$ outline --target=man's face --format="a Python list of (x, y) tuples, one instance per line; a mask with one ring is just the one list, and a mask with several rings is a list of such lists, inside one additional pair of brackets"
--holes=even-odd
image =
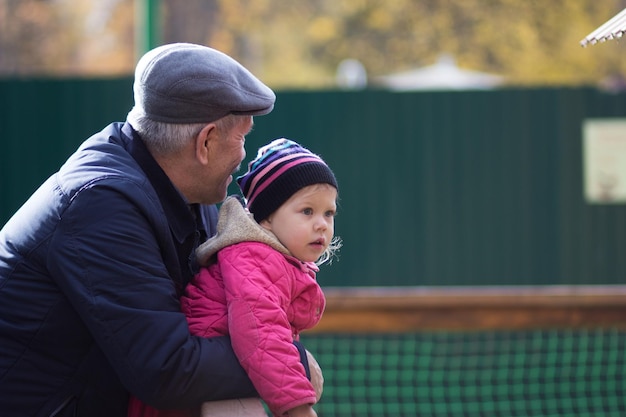
[(209, 155), (210, 160), (207, 166), (207, 173), (204, 179), (206, 188), (205, 192), (206, 199), (201, 203), (208, 204), (214, 204), (223, 201), (226, 197), (229, 184), (232, 182), (234, 173), (238, 171), (242, 162), (246, 155), (245, 148), (245, 136), (251, 131), (253, 124), (253, 118), (251, 117), (241, 117), (233, 127), (224, 131), (219, 132), (219, 137), (214, 142)]

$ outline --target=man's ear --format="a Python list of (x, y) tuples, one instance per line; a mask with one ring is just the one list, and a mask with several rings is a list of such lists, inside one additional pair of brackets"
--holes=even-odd
[(218, 138), (217, 127), (213, 122), (205, 126), (198, 134), (195, 140), (195, 151), (196, 157), (200, 163), (204, 165), (208, 164), (210, 158), (211, 150), (215, 142)]

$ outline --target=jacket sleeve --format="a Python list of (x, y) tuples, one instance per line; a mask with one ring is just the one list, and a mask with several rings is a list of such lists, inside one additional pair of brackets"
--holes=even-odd
[(297, 348), (293, 343), (294, 338), (288, 318), (287, 309), (293, 294), (293, 280), (286, 268), (286, 264), (283, 255), (260, 243), (233, 245), (222, 250), (218, 255), (226, 291), (231, 339), (235, 352), (258, 392), (274, 414), (280, 416), (293, 407), (304, 404), (315, 404), (316, 395), (312, 385), (308, 379)]
[(177, 298), (176, 290), (163, 261), (174, 252), (171, 235), (167, 221), (162, 213), (154, 208), (159, 206), (138, 187), (127, 193), (101, 185), (81, 192), (62, 216), (51, 240), (48, 261), (48, 270), (82, 319), (86, 327), (128, 390), (143, 401), (156, 407), (186, 408), (210, 400), (253, 396), (255, 391), (233, 352), (228, 338), (205, 339), (191, 336)]

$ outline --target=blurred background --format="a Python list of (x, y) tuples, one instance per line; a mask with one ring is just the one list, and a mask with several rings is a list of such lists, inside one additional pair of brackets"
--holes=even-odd
[(0, 77), (53, 76), (107, 77), (131, 74), (137, 57), (148, 45), (181, 41), (210, 45), (235, 57), (275, 89), (315, 89), (336, 87), (338, 69), (346, 59), (364, 72), (374, 85), (383, 77), (433, 65), (443, 60), (461, 68), (500, 76), (505, 84), (520, 86), (561, 86), (600, 85), (620, 82), (626, 73), (626, 64), (620, 55), (624, 45), (616, 44), (581, 50), (579, 40), (626, 6), (624, 0), (554, 0), (549, 2), (537, 0), (343, 0), (323, 0), (288, 2), (277, 0), (185, 0), (0, 0)]
[[(314, 1), (166, 0), (0, 0), (0, 126), (3, 148), (0, 167), (0, 221), (5, 222), (38, 185), (87, 137), (110, 122), (122, 120), (132, 105), (132, 76), (135, 62), (144, 51), (159, 44), (180, 41), (207, 44), (230, 54), (278, 92), (276, 108), (270, 115), (258, 119), (247, 145), (249, 161), (258, 147), (276, 137), (285, 136), (301, 142), (326, 158), (338, 175), (342, 191), (336, 232), (346, 242), (339, 259), (319, 277), (328, 286), (620, 284), (626, 274), (626, 242), (621, 229), (613, 225), (626, 224), (625, 197), (592, 202), (587, 198), (583, 125), (596, 119), (626, 116), (624, 44), (619, 39), (582, 48), (580, 40), (624, 8), (626, 1), (428, 0), (318, 0)], [(596, 166), (598, 188), (608, 180), (612, 192), (622, 187), (620, 148), (613, 147), (611, 167)]]
[(258, 147), (279, 136), (295, 139), (323, 157), (335, 171), (341, 188), (336, 232), (345, 242), (337, 260), (322, 267), (318, 277), (328, 296), (328, 306), (318, 330), (303, 336), (306, 346), (317, 355), (326, 377), (325, 394), (317, 408), (320, 416), (599, 417), (626, 416), (626, 234), (626, 47), (620, 38), (582, 48), (580, 41), (626, 7), (626, 0), (253, 0), (0, 0), (0, 224), (5, 223), (31, 193), (89, 136), (113, 121), (123, 121), (132, 105), (132, 75), (137, 58), (152, 46), (178, 41), (208, 45), (232, 55), (277, 92), (276, 109), (269, 115), (257, 118), (246, 144), (249, 162)]

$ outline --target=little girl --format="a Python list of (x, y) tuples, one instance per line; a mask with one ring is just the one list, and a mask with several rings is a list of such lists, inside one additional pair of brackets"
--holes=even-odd
[[(314, 327), (321, 318), (325, 305), (324, 295), (315, 278), (320, 264), (332, 258), (334, 251), (340, 246), (339, 239), (333, 236), (338, 187), (334, 174), (322, 159), (296, 143), (286, 139), (278, 139), (261, 148), (245, 174), (236, 179), (247, 202), (247, 211), (235, 197), (228, 197), (220, 209), (217, 234), (198, 248), (196, 257), (203, 267), (187, 288), (181, 300), (182, 308), (187, 317), (191, 333), (200, 336), (229, 335), (235, 352), (259, 394), (275, 416), (317, 417), (312, 407), (321, 396), (321, 381), (310, 381), (302, 364), (300, 353), (293, 341), (299, 339), (300, 331)], [(202, 416), (265, 415), (263, 406), (257, 398), (203, 403)], [(131, 398), (129, 416), (181, 416), (168, 412), (158, 412)], [(311, 366), (317, 366), (311, 356)]]

